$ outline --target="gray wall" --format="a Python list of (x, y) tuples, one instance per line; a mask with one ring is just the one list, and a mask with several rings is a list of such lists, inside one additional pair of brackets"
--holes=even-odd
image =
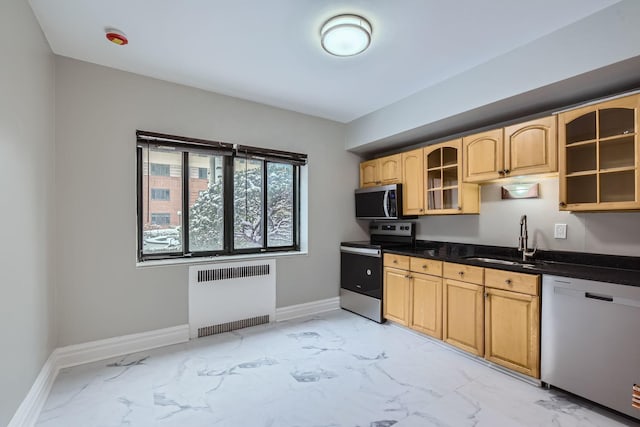
[(339, 287), (339, 241), (360, 238), (365, 235), (354, 219), (352, 191), (358, 184), (358, 157), (344, 151), (344, 125), (337, 123), (69, 59), (56, 57), (56, 126), (57, 198), (56, 205), (58, 238), (57, 283), (60, 346), (188, 323), (188, 267), (184, 265), (136, 268), (136, 251), (135, 130), (139, 129), (307, 153), (309, 157), (308, 176), (309, 202), (309, 255), (277, 258), (277, 306), (281, 307), (337, 296)]
[(0, 110), (0, 223), (2, 228), (0, 250), (0, 340), (2, 347), (0, 358), (0, 425), (6, 425), (17, 409), (55, 345), (54, 296), (51, 269), (53, 209), (54, 147), (53, 99), (54, 95), (53, 57), (27, 2), (22, 0), (3, 0), (0, 4)]
[[(577, 213), (559, 212), (558, 207), (558, 178), (533, 178), (529, 177), (521, 182), (538, 182), (540, 186), (540, 199), (501, 200), (501, 183), (485, 184), (481, 186), (481, 215), (439, 216), (422, 217), (418, 220), (417, 235), (419, 239), (428, 240), (475, 243), (489, 245), (517, 247), (518, 241), (520, 216), (526, 214), (528, 219), (529, 245), (544, 249), (585, 252), (619, 255), (640, 256), (640, 213), (635, 212), (617, 213)], [(554, 223), (567, 224), (567, 240), (553, 239)]]

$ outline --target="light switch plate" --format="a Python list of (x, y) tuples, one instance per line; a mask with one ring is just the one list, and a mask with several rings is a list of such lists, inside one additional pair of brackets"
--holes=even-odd
[(554, 238), (559, 239), (566, 239), (567, 237), (567, 224), (555, 224), (554, 229)]

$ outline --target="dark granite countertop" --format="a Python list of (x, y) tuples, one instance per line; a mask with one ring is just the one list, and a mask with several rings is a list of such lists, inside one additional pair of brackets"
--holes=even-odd
[[(521, 260), (521, 255), (516, 248), (457, 243), (452, 243), (432, 241), (417, 241), (414, 247), (403, 247), (385, 248), (384, 252), (432, 259), (498, 269), (534, 274), (545, 274), (584, 279), (633, 286), (640, 286), (640, 257), (621, 256), (587, 253), (556, 251), (537, 251), (533, 257), (525, 262)], [(483, 261), (477, 258), (486, 258), (519, 262), (511, 265)]]

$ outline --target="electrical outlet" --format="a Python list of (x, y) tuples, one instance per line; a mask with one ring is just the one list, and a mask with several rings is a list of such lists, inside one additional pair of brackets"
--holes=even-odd
[(555, 224), (554, 229), (554, 238), (559, 239), (566, 239), (567, 237), (567, 224)]

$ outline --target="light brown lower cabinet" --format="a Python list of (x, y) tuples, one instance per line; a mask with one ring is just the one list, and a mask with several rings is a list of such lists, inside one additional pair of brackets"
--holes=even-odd
[(384, 264), (384, 318), (444, 341), (456, 347), (517, 372), (536, 378), (540, 378), (540, 276), (494, 269), (424, 259), (385, 253)]
[(443, 340), (448, 343), (468, 352), (480, 356), (484, 356), (484, 309), (483, 286), (451, 279), (444, 279), (443, 309)]
[(408, 271), (394, 268), (384, 267), (384, 274), (383, 299), (383, 314), (385, 318), (409, 327), (410, 311), (410, 280)]
[[(509, 272), (498, 270), (486, 269), (485, 306), (485, 359), (510, 369), (535, 378), (540, 378), (540, 313), (539, 276)], [(506, 290), (513, 289), (518, 291)]]
[(442, 339), (442, 278), (440, 277), (417, 273), (411, 273), (412, 278), (411, 287), (412, 313), (410, 327), (435, 338)]
[(386, 319), (396, 322), (436, 338), (442, 339), (442, 262), (412, 257), (407, 257), (390, 254), (385, 254), (384, 263), (384, 279), (383, 312)]

